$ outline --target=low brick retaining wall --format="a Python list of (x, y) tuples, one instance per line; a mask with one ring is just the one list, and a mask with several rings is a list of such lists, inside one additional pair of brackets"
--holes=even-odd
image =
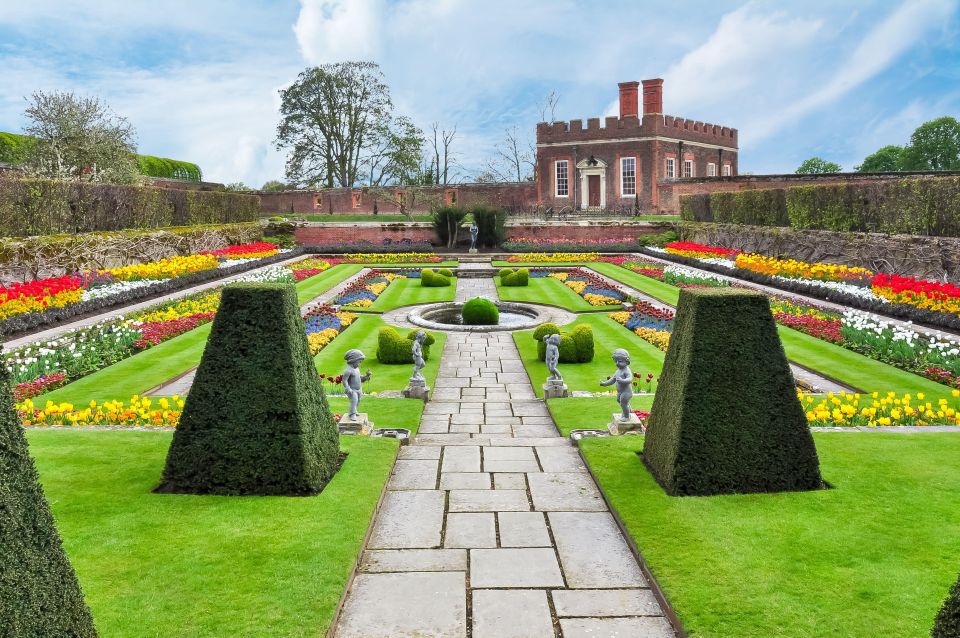
[[(432, 224), (420, 222), (376, 223), (364, 222), (344, 223), (308, 223), (298, 226), (295, 231), (295, 238), (302, 246), (312, 246), (364, 241), (379, 245), (387, 238), (392, 241), (438, 242)], [(586, 242), (606, 240), (633, 242), (643, 235), (663, 232), (670, 224), (664, 223), (600, 221), (572, 222), (508, 223), (506, 230), (507, 239), (534, 238), (543, 241), (579, 241)], [(469, 233), (463, 228), (463, 244), (469, 244)]]

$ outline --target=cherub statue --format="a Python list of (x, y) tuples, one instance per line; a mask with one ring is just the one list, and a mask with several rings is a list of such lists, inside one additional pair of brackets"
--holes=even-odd
[(362, 383), (368, 381), (371, 377), (372, 373), (369, 369), (364, 376), (360, 374), (359, 369), (361, 362), (365, 360), (365, 356), (359, 349), (350, 349), (344, 356), (347, 366), (343, 374), (342, 384), (349, 401), (349, 405), (348, 418), (353, 421), (357, 420), (359, 402), (362, 395)]
[(557, 368), (559, 361), (559, 347), (561, 340), (561, 335), (557, 333), (544, 335), (543, 340), (546, 345), (545, 362), (550, 374), (548, 381), (562, 382), (562, 377)]
[(630, 366), (630, 357), (628, 352), (623, 349), (618, 349), (613, 352), (612, 357), (618, 369), (615, 374), (600, 382), (600, 386), (610, 386), (616, 383), (617, 389), (617, 399), (621, 407), (622, 413), (619, 419), (622, 421), (629, 421), (632, 414), (633, 414), (630, 406), (630, 401), (633, 396), (632, 384), (633, 380), (633, 376)]
[(473, 221), (469, 229), (470, 234), (471, 238), (471, 244), (470, 248), (472, 251), (475, 247), (478, 235), (479, 229), (475, 221)]
[(425, 364), (423, 356), (423, 345), (427, 338), (426, 332), (422, 330), (418, 330), (412, 343), (412, 353), (414, 366), (413, 373), (410, 379), (412, 381), (426, 381), (421, 371)]

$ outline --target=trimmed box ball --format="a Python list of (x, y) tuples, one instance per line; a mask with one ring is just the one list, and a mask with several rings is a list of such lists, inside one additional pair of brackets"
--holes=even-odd
[(497, 325), (499, 321), (499, 308), (491, 301), (484, 298), (474, 298), (464, 304), (461, 311), (462, 320), (465, 325)]

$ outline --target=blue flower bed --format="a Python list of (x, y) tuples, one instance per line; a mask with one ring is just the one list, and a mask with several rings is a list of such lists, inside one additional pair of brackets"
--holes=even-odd
[(631, 331), (641, 327), (649, 328), (660, 331), (672, 332), (673, 326), (673, 320), (669, 320), (656, 318), (641, 312), (634, 311), (624, 326)]

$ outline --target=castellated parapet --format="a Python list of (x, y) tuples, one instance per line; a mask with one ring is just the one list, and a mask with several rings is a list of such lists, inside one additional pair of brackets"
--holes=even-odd
[(585, 125), (582, 119), (571, 120), (568, 122), (538, 123), (536, 135), (538, 144), (569, 144), (642, 137), (660, 137), (733, 148), (738, 146), (738, 129), (674, 116), (651, 113), (641, 117), (633, 116), (620, 117), (614, 116), (606, 117), (601, 127), (601, 118), (589, 118)]

